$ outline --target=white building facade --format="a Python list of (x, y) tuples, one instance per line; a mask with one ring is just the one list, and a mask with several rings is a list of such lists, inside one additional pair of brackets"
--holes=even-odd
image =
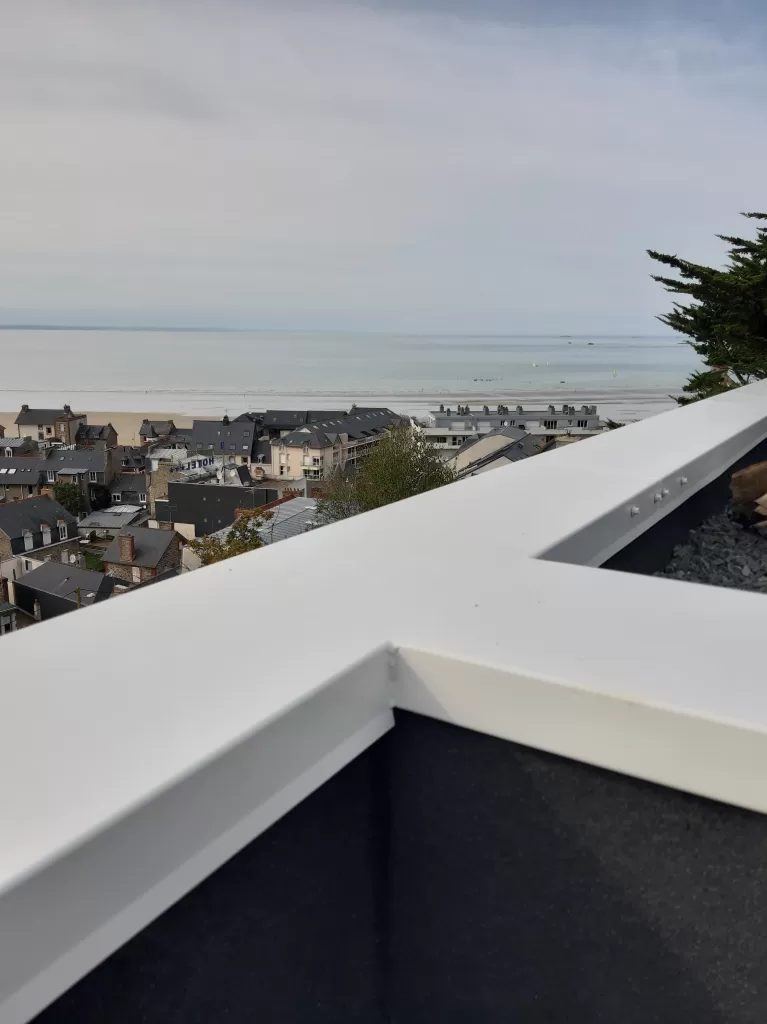
[(498, 428), (510, 426), (553, 441), (559, 436), (589, 436), (600, 433), (605, 429), (605, 423), (598, 417), (596, 405), (583, 405), (578, 408), (567, 403), (557, 407), (551, 404), (545, 409), (525, 409), (521, 404), (513, 407), (500, 404), (491, 408), (486, 405), (472, 410), (470, 406), (458, 405), (455, 410), (442, 406), (436, 411), (430, 412), (422, 431), (435, 446), (444, 450), (453, 450), (467, 441), (485, 435)]

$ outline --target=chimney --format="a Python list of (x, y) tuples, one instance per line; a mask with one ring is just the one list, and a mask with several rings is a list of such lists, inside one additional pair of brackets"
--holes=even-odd
[(230, 425), (230, 421), (229, 416), (225, 414), (222, 419), (222, 425), (226, 426)]
[(23, 404), (21, 408), (22, 413), (23, 412), (28, 412), (29, 410), (29, 405), (27, 404)]
[(63, 406), (63, 410), (65, 414), (65, 415), (71, 417), (72, 415), (72, 411), (70, 406), (66, 404)]
[(133, 534), (119, 534), (119, 541), (120, 563), (132, 563), (135, 556), (135, 540)]
[(8, 582), (4, 577), (0, 577), (0, 600), (5, 601), (9, 601), (9, 593)]

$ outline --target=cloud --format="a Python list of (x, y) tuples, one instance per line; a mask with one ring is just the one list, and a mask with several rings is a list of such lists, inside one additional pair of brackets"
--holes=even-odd
[(455, 5), (414, 7), (338, 2), (152, 4), (38, 0), (15, 6), (7, 0), (0, 50), (0, 120), (4, 141), (0, 172), (0, 315), (5, 319), (91, 318), (98, 321), (208, 323), (272, 327), (543, 332), (650, 330), (667, 300), (649, 280), (645, 247), (668, 248), (702, 260), (720, 258), (713, 232), (737, 227), (737, 210), (764, 207), (762, 181), (767, 145), (759, 130), (767, 83), (758, 46), (694, 22), (634, 25), (508, 16)]

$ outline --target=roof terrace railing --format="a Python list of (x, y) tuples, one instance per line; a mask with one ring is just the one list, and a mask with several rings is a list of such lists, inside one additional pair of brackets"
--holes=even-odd
[(744, 388), (328, 527), (47, 623), (0, 639), (0, 1024), (24, 1022), (394, 726), (393, 706), (415, 711), (522, 744), (761, 812), (767, 809), (767, 689), (753, 684), (762, 661), (763, 596), (597, 568), (767, 438), (767, 383)]

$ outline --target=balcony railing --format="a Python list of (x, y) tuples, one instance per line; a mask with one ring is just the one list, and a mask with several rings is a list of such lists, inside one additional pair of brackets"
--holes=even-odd
[(763, 814), (767, 812), (767, 690), (761, 683), (765, 602), (760, 595), (596, 569), (767, 438), (767, 383), (746, 388), (384, 508), (3, 638), (0, 642), (0, 1024), (26, 1021), (392, 729), (399, 708), (517, 744)]

